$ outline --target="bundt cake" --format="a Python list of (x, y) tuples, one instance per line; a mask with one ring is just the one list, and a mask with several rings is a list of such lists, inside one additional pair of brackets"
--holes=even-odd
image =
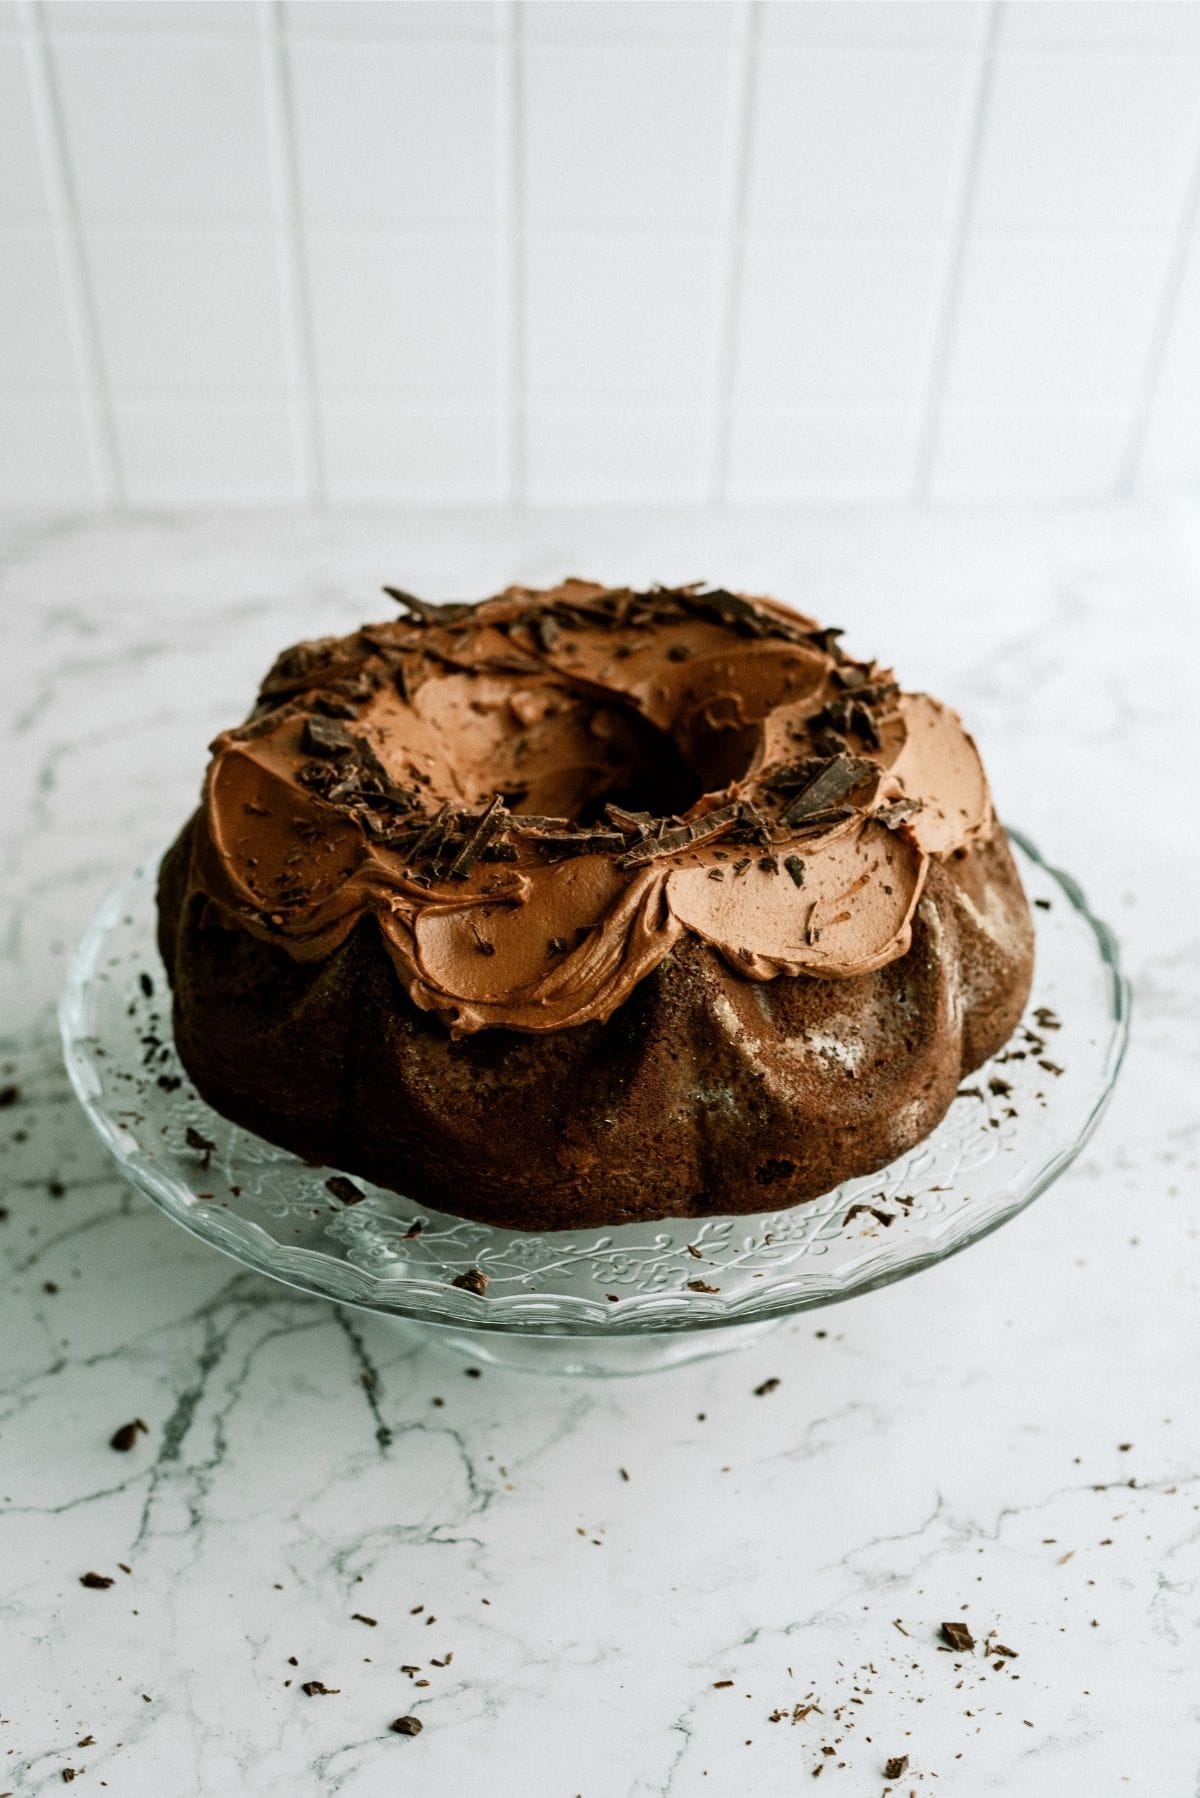
[(314, 1163), (333, 1165), (433, 1207), (510, 1228), (543, 1229), (774, 1209), (811, 1198), (910, 1149), (940, 1121), (963, 1075), (999, 1049), (1017, 1023), (1031, 984), (1031, 917), (976, 749), (955, 714), (932, 697), (902, 692), (886, 669), (847, 657), (832, 631), (773, 602), (698, 585), (637, 591), (572, 580), (544, 592), (515, 586), (482, 603), (433, 606), (391, 588), (399, 619), (289, 648), (271, 668), (249, 721), (216, 738), (201, 804), (163, 860), (159, 889), (160, 948), (173, 988), (177, 1051), (202, 1096), (226, 1116)]

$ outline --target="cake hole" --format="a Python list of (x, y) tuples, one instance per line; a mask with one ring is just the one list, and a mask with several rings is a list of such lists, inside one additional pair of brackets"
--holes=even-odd
[(670, 736), (632, 711), (622, 711), (607, 743), (609, 770), (574, 812), (574, 821), (584, 826), (603, 822), (605, 805), (615, 804), (629, 811), (648, 813), (655, 817), (679, 816), (686, 812), (709, 788), (683, 758)]

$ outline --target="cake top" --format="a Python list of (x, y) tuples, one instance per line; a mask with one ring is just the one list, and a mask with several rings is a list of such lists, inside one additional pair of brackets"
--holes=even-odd
[(549, 1031), (608, 1016), (690, 930), (748, 978), (857, 976), (905, 953), (929, 858), (953, 855), (994, 828), (987, 782), (975, 747), (955, 714), (932, 697), (901, 692), (888, 670), (846, 657), (832, 631), (773, 602), (697, 585), (636, 591), (573, 580), (543, 591), (517, 587), (476, 605), (433, 606), (391, 588), (405, 615), (342, 637), (301, 643), (278, 657), (247, 723), (216, 738), (194, 839), (191, 884), (221, 922), (249, 929), (303, 962), (328, 957), (367, 913), (374, 915), (402, 983), (416, 1005), (439, 1012), (455, 1035), (490, 1026)]

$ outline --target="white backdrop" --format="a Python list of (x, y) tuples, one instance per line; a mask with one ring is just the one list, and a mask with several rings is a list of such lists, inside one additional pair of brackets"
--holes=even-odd
[(13, 0), (0, 6), (0, 504), (87, 507), (299, 502), (640, 503), (1097, 497), (1200, 479), (1200, 6), (1189, 4), (827, 0), (427, 0), (270, 4), (265, 0)]

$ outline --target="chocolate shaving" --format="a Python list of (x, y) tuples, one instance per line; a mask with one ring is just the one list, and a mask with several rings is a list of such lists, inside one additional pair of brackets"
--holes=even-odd
[(622, 833), (599, 830), (539, 834), (537, 840), (541, 846), (554, 850), (557, 856), (564, 857), (598, 853), (611, 853), (625, 850), (626, 838)]
[(908, 1766), (909, 1758), (906, 1754), (888, 1758), (884, 1766), (884, 1778), (889, 1779), (898, 1779), (904, 1774)]
[(336, 638), (327, 637), (302, 641), (281, 653), (262, 684), (262, 693), (268, 693), (281, 682), (291, 682), (305, 679), (312, 674), (329, 667), (334, 661), (340, 646)]
[(361, 772), (357, 767), (350, 767), (335, 783), (327, 788), (323, 796), (331, 803), (340, 804), (346, 801), (354, 803), (363, 799), (362, 779)]
[(678, 588), (672, 595), (688, 610), (724, 623), (734, 625), (743, 634), (761, 637), (771, 633), (790, 636), (789, 631), (780, 627), (780, 621), (768, 616), (759, 608), (740, 596), (721, 587), (701, 592), (689, 592)]
[(405, 1715), (395, 1718), (388, 1728), (394, 1733), (409, 1737), (414, 1737), (420, 1733), (423, 1727), (421, 1721), (414, 1716)]
[(768, 773), (761, 782), (765, 791), (793, 791), (807, 786), (817, 774), (823, 771), (828, 762), (820, 757), (810, 756), (801, 760), (781, 765)]
[(411, 861), (415, 864), (425, 860), (436, 861), (453, 820), (453, 808), (450, 803), (446, 802), (420, 835), (409, 852)]
[(364, 735), (355, 735), (352, 740), (357, 764), (360, 784), (374, 785), (380, 795), (401, 809), (409, 810), (415, 805), (417, 797), (413, 789), (401, 787), (394, 782), (370, 741)]
[(843, 627), (823, 627), (802, 632), (803, 639), (824, 653), (838, 660), (843, 658), (844, 653), (841, 649), (838, 641), (845, 633)]
[(148, 1433), (148, 1426), (142, 1419), (138, 1418), (119, 1427), (110, 1438), (109, 1446), (119, 1452), (128, 1452), (134, 1448), (139, 1433)]
[(426, 601), (396, 587), (384, 585), (382, 591), (396, 602), (401, 605), (422, 625), (441, 622), (452, 623), (469, 608), (451, 605), (443, 606)]
[(504, 826), (507, 816), (502, 798), (495, 794), (449, 868), (450, 879), (465, 879), (469, 876), (484, 850)]
[(571, 829), (571, 820), (565, 817), (546, 816), (531, 814), (516, 814), (512, 821), (514, 828), (523, 831), (527, 830), (536, 831), (557, 829), (565, 831)]
[(113, 1577), (103, 1575), (93, 1571), (90, 1571), (79, 1577), (79, 1583), (86, 1588), (97, 1590), (109, 1589), (114, 1583)]
[(303, 1683), (301, 1689), (307, 1696), (322, 1695), (339, 1695), (340, 1688), (329, 1688), (322, 1681), (313, 1679)]
[(879, 749), (882, 745), (882, 740), (872, 714), (868, 708), (860, 704), (855, 704), (851, 711), (851, 729), (870, 747)]
[(796, 887), (803, 887), (805, 879), (805, 864), (799, 856), (793, 854), (785, 857), (783, 865)]
[(719, 1292), (720, 1288), (697, 1278), (686, 1282), (687, 1289), (698, 1293), (709, 1294), (715, 1294)]
[(302, 747), (310, 753), (325, 756), (340, 757), (350, 755), (355, 747), (355, 740), (342, 724), (336, 720), (319, 715), (311, 715), (306, 718), (302, 739)]
[(838, 755), (804, 785), (781, 814), (781, 822), (786, 826), (814, 820), (815, 815), (823, 814), (875, 772), (875, 765), (847, 755)]
[(975, 1641), (968, 1627), (963, 1623), (957, 1621), (941, 1622), (939, 1632), (945, 1644), (956, 1652), (967, 1653), (974, 1649)]
[(894, 1216), (866, 1203), (856, 1203), (849, 1208), (843, 1219), (843, 1227), (847, 1226), (859, 1215), (866, 1214), (872, 1217), (875, 1221), (884, 1226), (889, 1226), (894, 1220)]
[(562, 634), (560, 625), (553, 614), (548, 611), (533, 617), (530, 622), (530, 631), (538, 645), (545, 653), (550, 653), (560, 639)]
[(450, 1284), (455, 1287), (481, 1297), (485, 1296), (490, 1282), (490, 1276), (477, 1268), (471, 1267), (453, 1279)]
[(347, 698), (340, 697), (332, 691), (318, 695), (313, 701), (315, 711), (328, 718), (342, 720), (354, 720), (357, 716), (358, 709), (354, 702)]
[(206, 1172), (211, 1162), (211, 1157), (217, 1145), (190, 1125), (185, 1129), (185, 1141), (187, 1146), (199, 1152), (201, 1156), (201, 1169)]
[(325, 1184), (328, 1191), (343, 1204), (347, 1206), (358, 1204), (366, 1198), (366, 1194), (350, 1179), (341, 1175), (335, 1175), (326, 1180)]
[(752, 801), (743, 799), (738, 805), (738, 822), (736, 831), (737, 841), (750, 842), (764, 848), (770, 845), (772, 838), (769, 820), (757, 808)]
[(923, 802), (918, 798), (905, 797), (893, 801), (877, 809), (873, 815), (890, 828), (907, 821), (923, 809)]
[(881, 746), (881, 738), (871, 704), (883, 702), (884, 688), (864, 687), (860, 692), (832, 700), (808, 721), (813, 732), (829, 731), (857, 735), (870, 747), (877, 748)]
[(711, 841), (723, 834), (740, 820), (741, 806), (734, 804), (708, 814), (692, 823), (663, 831), (659, 836), (641, 841), (619, 858), (616, 865), (623, 871), (640, 867), (660, 857)]
[(647, 835), (653, 823), (651, 814), (643, 811), (631, 812), (614, 803), (610, 802), (605, 805), (605, 815), (610, 822), (625, 833), (635, 835), (639, 840)]

